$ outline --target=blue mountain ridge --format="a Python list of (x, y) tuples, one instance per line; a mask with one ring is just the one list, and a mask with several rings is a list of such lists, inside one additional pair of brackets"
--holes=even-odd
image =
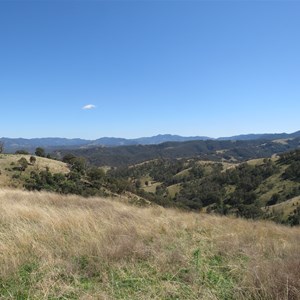
[(143, 137), (131, 139), (111, 137), (103, 137), (98, 139), (92, 140), (76, 138), (72, 139), (55, 137), (39, 138), (26, 139), (24, 138), (12, 138), (4, 137), (0, 138), (0, 142), (4, 143), (5, 152), (13, 152), (22, 149), (29, 151), (33, 151), (37, 147), (43, 147), (48, 149), (61, 148), (84, 148), (96, 146), (111, 147), (135, 145), (153, 145), (168, 142), (182, 142), (196, 140), (252, 140), (263, 139), (267, 140), (284, 139), (295, 138), (300, 137), (300, 131), (288, 134), (289, 133), (276, 133), (254, 134), (247, 134), (225, 137), (220, 137), (216, 139), (205, 136), (192, 136), (186, 137), (178, 135), (166, 134), (161, 134), (149, 137)]

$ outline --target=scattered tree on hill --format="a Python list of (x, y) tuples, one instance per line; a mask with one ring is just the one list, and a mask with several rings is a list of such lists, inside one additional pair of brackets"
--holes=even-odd
[(105, 177), (105, 173), (102, 169), (95, 167), (93, 167), (87, 171), (87, 175), (91, 181), (97, 181), (101, 180)]
[(87, 164), (86, 159), (81, 157), (76, 157), (73, 161), (72, 159), (72, 163), (71, 170), (74, 171), (75, 171), (81, 174), (84, 174), (86, 170)]
[(0, 141), (0, 153), (3, 153), (4, 149), (4, 142)]
[(35, 152), (36, 156), (43, 157), (47, 156), (46, 155), (45, 150), (43, 148), (39, 147), (37, 147)]
[(68, 164), (72, 164), (72, 161), (77, 158), (76, 157), (76, 156), (70, 153), (68, 153), (63, 157), (62, 161)]
[(36, 162), (36, 157), (32, 156), (30, 158), (30, 162), (33, 166)]
[(28, 166), (28, 162), (23, 156), (22, 158), (18, 160), (19, 166), (20, 171), (25, 171)]
[(140, 189), (142, 185), (141, 180), (139, 179), (135, 181), (135, 187), (138, 189)]

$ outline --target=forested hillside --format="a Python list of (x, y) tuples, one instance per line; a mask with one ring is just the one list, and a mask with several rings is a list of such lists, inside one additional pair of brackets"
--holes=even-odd
[[(134, 192), (156, 203), (167, 206), (175, 206), (195, 210), (202, 210), (224, 214), (232, 214), (248, 218), (269, 218), (279, 222), (285, 222), (294, 225), (299, 224), (300, 190), (299, 156), (300, 150), (296, 150), (276, 157), (252, 160), (246, 162), (232, 164), (207, 161), (201, 161), (197, 159), (189, 159), (167, 160), (160, 159), (127, 168), (113, 170), (108, 173), (115, 178), (125, 178), (129, 181)], [(277, 205), (281, 203), (280, 210)]]
[(131, 165), (158, 158), (169, 159), (196, 157), (200, 159), (219, 161), (223, 160), (230, 161), (238, 161), (256, 158), (269, 157), (276, 153), (280, 153), (298, 148), (300, 145), (300, 138), (293, 138), (295, 139), (277, 140), (272, 141), (268, 140), (236, 141), (232, 140), (223, 141), (219, 140), (194, 141), (182, 142), (169, 142), (156, 145), (142, 145), (115, 147), (114, 148), (104, 147), (96, 147), (74, 150), (63, 150), (55, 152), (56, 156), (61, 159), (65, 154), (70, 153), (75, 155), (84, 157), (92, 164), (98, 166), (111, 166), (115, 167)]

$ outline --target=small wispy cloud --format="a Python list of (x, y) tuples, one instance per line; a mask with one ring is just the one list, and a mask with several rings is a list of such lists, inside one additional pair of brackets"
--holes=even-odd
[(89, 104), (82, 107), (83, 110), (89, 110), (97, 108), (96, 107), (96, 106), (92, 104)]

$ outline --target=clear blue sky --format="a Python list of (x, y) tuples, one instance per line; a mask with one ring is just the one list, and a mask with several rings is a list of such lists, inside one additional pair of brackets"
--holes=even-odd
[[(225, 136), (243, 133), (292, 132), (300, 129), (300, 1), (294, 1), (47, 1), (0, 1), (0, 137), (67, 137), (96, 138), (104, 136), (129, 137), (151, 136), (160, 133), (187, 135)], [(86, 105), (95, 105), (90, 109), (81, 109)]]

